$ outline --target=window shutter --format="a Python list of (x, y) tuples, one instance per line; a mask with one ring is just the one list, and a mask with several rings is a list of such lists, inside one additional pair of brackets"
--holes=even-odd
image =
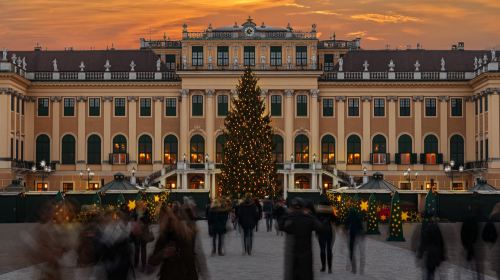
[(442, 164), (443, 162), (443, 155), (444, 154), (441, 153), (437, 154), (437, 156), (436, 163), (438, 164)]
[(390, 153), (387, 153), (386, 156), (386, 164), (390, 164), (391, 162), (390, 157)]
[(395, 162), (396, 164), (400, 164), (401, 160), (400, 159), (400, 155), (401, 154), (397, 153), (395, 155)]
[(420, 164), (426, 164), (426, 155), (425, 153), (421, 153), (420, 156)]
[(417, 155), (416, 153), (412, 153), (411, 156), (411, 164), (415, 164), (418, 163), (417, 159)]
[(373, 164), (373, 153), (370, 153), (370, 164)]

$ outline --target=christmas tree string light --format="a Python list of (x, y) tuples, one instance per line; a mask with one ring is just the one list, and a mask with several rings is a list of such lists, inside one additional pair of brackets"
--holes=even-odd
[(366, 233), (369, 234), (380, 234), (379, 228), (378, 225), (379, 223), (376, 199), (374, 194), (372, 193), (369, 198), (368, 202), (367, 229)]
[(398, 192), (395, 192), (392, 198), (391, 205), (390, 217), (389, 226), (389, 237), (388, 235), (387, 241), (405, 241), (405, 239), (403, 235), (403, 223), (401, 218), (402, 214), (401, 212), (400, 201)]

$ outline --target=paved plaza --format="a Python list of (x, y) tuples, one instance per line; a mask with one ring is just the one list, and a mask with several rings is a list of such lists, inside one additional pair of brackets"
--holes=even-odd
[[(226, 243), (226, 255), (213, 257), (209, 255), (211, 248), (211, 240), (208, 236), (206, 222), (200, 220), (199, 225), (201, 237), (209, 268), (211, 279), (236, 279), (240, 280), (261, 279), (282, 279), (284, 267), (284, 237), (262, 231), (265, 223), (261, 223), (260, 231), (255, 234), (254, 250), (252, 256), (242, 256), (240, 234), (234, 230), (227, 234)], [(390, 243), (383, 241), (383, 236), (367, 237), (365, 242), (366, 262), (364, 275), (355, 275), (347, 271), (347, 251), (345, 239), (342, 233), (337, 232), (334, 248), (334, 263), (333, 274), (320, 273), (319, 255), (316, 249), (314, 262), (315, 279), (407, 279), (421, 279), (421, 271), (416, 266), (414, 255), (410, 250), (411, 229), (406, 224), (406, 233), (407, 241), (402, 243)], [(6, 279), (36, 279), (36, 266), (32, 266), (24, 255), (22, 236), (34, 228), (34, 224), (1, 224), (0, 229), (0, 275), (0, 280)], [(471, 272), (454, 263), (446, 262), (440, 272), (441, 279), (473, 279)], [(89, 279), (83, 271), (68, 268), (67, 279)], [(138, 275), (138, 279), (156, 279), (154, 275)], [(494, 279), (492, 271), (488, 269), (485, 279)], [(443, 235), (451, 235), (448, 240), (457, 237), (447, 233), (445, 228)], [(315, 250), (317, 245), (315, 239), (313, 243)], [(453, 247), (448, 250), (453, 254)]]

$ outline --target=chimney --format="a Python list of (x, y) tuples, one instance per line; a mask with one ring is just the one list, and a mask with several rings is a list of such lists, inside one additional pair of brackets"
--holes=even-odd
[(456, 51), (457, 49), (457, 45), (453, 44), (451, 48), (451, 50)]
[(34, 51), (41, 51), (42, 49), (42, 48), (38, 42), (37, 42), (34, 48)]
[(457, 50), (463, 51), (465, 49), (464, 46), (464, 42), (458, 42)]
[(417, 43), (417, 48), (416, 46), (417, 50), (419, 50), (421, 49), (421, 44), (419, 43)]

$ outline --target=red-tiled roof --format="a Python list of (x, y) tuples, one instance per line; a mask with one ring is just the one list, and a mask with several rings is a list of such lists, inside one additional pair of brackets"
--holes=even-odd
[[(445, 70), (448, 72), (474, 72), (474, 57), (481, 58), (486, 54), (491, 61), (491, 51), (447, 50), (360, 50), (358, 51), (352, 51), (345, 54), (343, 60), (343, 72), (362, 72), (364, 69), (363, 65), (366, 59), (369, 65), (368, 70), (371, 72), (386, 72), (390, 69), (388, 68), (391, 58), (395, 65), (394, 72), (412, 72), (416, 69), (414, 65), (418, 59), (420, 66), (420, 71), (432, 72), (434, 71), (439, 72), (441, 69), (441, 58), (445, 59)], [(338, 70), (338, 65), (336, 65), (336, 70)]]
[[(58, 70), (62, 72), (76, 72), (81, 71), (79, 67), (82, 60), (85, 65), (85, 72), (104, 72), (106, 61), (108, 59), (111, 66), (109, 71), (116, 72), (122, 71), (126, 72), (130, 71), (130, 64), (133, 59), (135, 66), (135, 71), (140, 72), (152, 72), (156, 71), (156, 63), (158, 56), (151, 50), (88, 50), (78, 51), (74, 51), (9, 51), (8, 56), (9, 60), (14, 53), (19, 57), (26, 57), (27, 67), (27, 72), (34, 72), (53, 71), (53, 65), (52, 61), (56, 58), (57, 62)], [(162, 71), (165, 66), (162, 64)]]

